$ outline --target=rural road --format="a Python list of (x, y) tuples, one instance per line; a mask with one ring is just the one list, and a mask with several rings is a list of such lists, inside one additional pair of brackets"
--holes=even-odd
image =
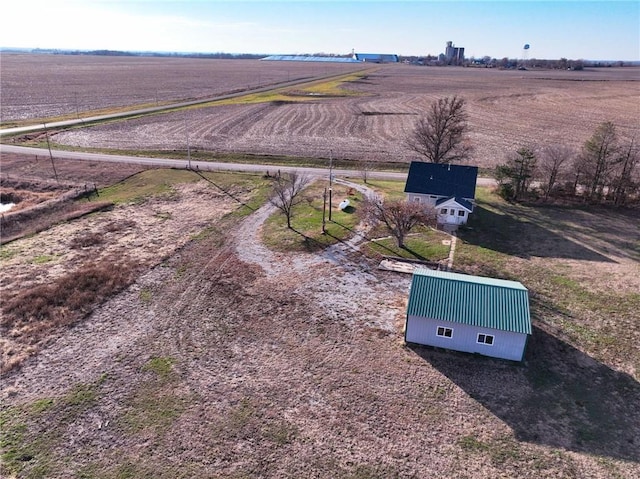
[[(199, 161), (193, 161), (133, 156), (58, 150), (51, 150), (54, 160), (73, 160), (96, 161), (126, 164), (131, 164), (159, 168), (189, 168), (204, 171), (232, 171), (258, 173), (269, 171), (273, 173), (277, 171), (288, 173), (295, 173), (316, 178), (329, 177), (329, 169), (325, 167), (321, 168), (309, 167), (292, 167), (273, 165)], [(3, 154), (9, 153), (25, 155), (49, 157), (49, 149), (0, 144), (0, 159)], [(369, 171), (367, 174), (369, 179), (390, 180), (406, 180), (407, 172)], [(333, 177), (355, 178), (361, 176), (360, 171), (345, 169), (333, 169)], [(497, 182), (492, 178), (477, 178), (477, 186), (494, 186)]]

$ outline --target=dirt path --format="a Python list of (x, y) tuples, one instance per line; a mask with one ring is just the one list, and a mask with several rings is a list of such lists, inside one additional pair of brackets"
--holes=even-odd
[[(356, 227), (354, 236), (347, 241), (338, 243), (315, 254), (297, 252), (293, 254), (272, 252), (261, 241), (261, 229), (264, 221), (278, 210), (272, 204), (266, 204), (246, 219), (234, 235), (237, 255), (241, 261), (259, 266), (274, 283), (290, 285), (295, 292), (311, 296), (332, 316), (337, 317), (344, 313), (351, 318), (361, 317), (361, 326), (374, 327), (389, 331), (400, 328), (404, 313), (404, 302), (410, 281), (409, 277), (378, 271), (376, 264), (358, 254), (359, 244), (365, 239), (369, 226), (361, 223)], [(365, 186), (344, 180), (335, 180), (341, 184), (351, 187), (368, 196), (373, 195), (373, 190)], [(369, 301), (376, 296), (376, 302)]]

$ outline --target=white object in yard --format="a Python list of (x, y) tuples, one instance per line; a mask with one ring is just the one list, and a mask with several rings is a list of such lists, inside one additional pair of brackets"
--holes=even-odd
[(350, 203), (348, 199), (346, 199), (341, 202), (340, 201), (339, 207), (342, 211), (343, 210), (348, 207)]

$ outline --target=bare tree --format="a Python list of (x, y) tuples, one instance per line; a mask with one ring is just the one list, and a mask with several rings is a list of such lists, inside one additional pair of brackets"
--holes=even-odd
[(566, 174), (572, 159), (575, 158), (576, 153), (574, 149), (565, 145), (555, 144), (557, 145), (550, 145), (543, 149), (538, 166), (539, 177), (541, 182), (545, 200), (549, 197), (558, 181), (563, 179)]
[(590, 139), (585, 142), (581, 154), (581, 163), (585, 170), (585, 200), (600, 200), (603, 196), (612, 172), (616, 165), (620, 161), (619, 148), (617, 142), (617, 138), (614, 123), (606, 121), (600, 124)]
[(403, 200), (383, 200), (379, 198), (365, 198), (362, 210), (366, 218), (373, 221), (382, 223), (396, 240), (397, 246), (404, 249), (404, 241), (408, 233), (416, 226), (421, 224), (426, 225), (435, 225), (436, 221), (436, 213), (434, 209), (415, 202), (410, 202)]
[(367, 184), (370, 174), (370, 172), (374, 170), (375, 166), (375, 161), (365, 160), (361, 162), (360, 161), (359, 167), (360, 165), (360, 175), (363, 180), (365, 184)]
[(468, 158), (472, 150), (466, 134), (468, 128), (465, 107), (465, 100), (456, 96), (439, 99), (432, 103), (426, 115), (419, 118), (413, 132), (407, 141), (409, 147), (432, 163), (463, 162)]
[(632, 140), (627, 144), (623, 145), (620, 149), (619, 161), (614, 173), (611, 184), (612, 196), (614, 205), (619, 206), (625, 205), (629, 196), (638, 194), (640, 189), (640, 182), (638, 178), (638, 172), (637, 168), (640, 164), (640, 152), (634, 140)]
[(279, 209), (286, 217), (287, 223), (287, 227), (291, 229), (291, 219), (293, 215), (293, 208), (302, 201), (300, 194), (310, 182), (310, 178), (305, 176), (301, 176), (294, 172), (286, 174), (279, 174), (275, 177), (272, 188), (272, 195), (270, 199), (270, 203)]

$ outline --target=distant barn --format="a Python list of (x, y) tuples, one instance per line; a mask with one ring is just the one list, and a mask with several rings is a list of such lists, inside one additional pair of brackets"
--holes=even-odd
[(352, 57), (356, 60), (361, 62), (378, 63), (398, 63), (399, 59), (398, 55), (394, 54), (368, 53), (353, 53)]
[(301, 55), (273, 55), (260, 59), (263, 61), (289, 61), (312, 62), (324, 62), (347, 63), (357, 63), (360, 61), (350, 57), (323, 56)]

